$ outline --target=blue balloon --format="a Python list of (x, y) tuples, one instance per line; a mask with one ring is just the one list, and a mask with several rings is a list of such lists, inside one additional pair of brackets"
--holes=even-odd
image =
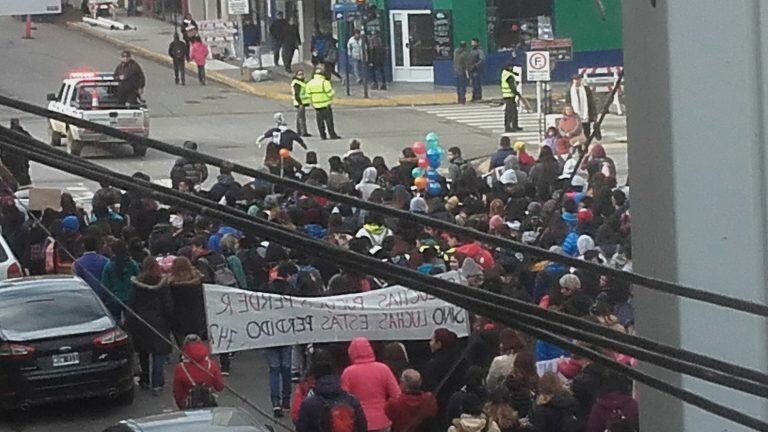
[(416, 168), (413, 168), (411, 173), (413, 178), (416, 178), (424, 176), (426, 174), (426, 170), (424, 168), (418, 167), (414, 167)]
[(441, 163), (441, 155), (435, 155), (431, 156), (428, 156), (427, 159), (429, 163), (429, 167), (432, 169), (436, 169), (440, 167)]
[(428, 150), (431, 149), (438, 148), (440, 147), (439, 140), (436, 138), (432, 139), (428, 139), (426, 142), (426, 146)]
[(426, 175), (428, 180), (432, 182), (440, 181), (439, 180), (440, 176), (438, 172), (434, 168), (430, 168), (429, 170), (428, 168)]
[(442, 190), (440, 183), (434, 181), (430, 181), (427, 186), (427, 190), (426, 191), (429, 196), (438, 196), (441, 194)]

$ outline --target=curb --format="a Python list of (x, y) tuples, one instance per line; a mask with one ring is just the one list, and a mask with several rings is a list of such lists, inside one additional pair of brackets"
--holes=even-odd
[[(334, 100), (334, 106), (340, 106), (364, 108), (439, 105), (455, 104), (453, 93), (439, 93), (431, 95), (412, 94), (383, 99), (343, 98)], [(167, 55), (156, 52), (132, 43), (121, 40), (77, 22), (67, 22), (66, 25), (69, 29), (83, 33), (124, 49), (132, 51), (137, 56), (168, 66), (172, 66), (172, 62)], [(251, 95), (279, 101), (290, 101), (290, 97), (287, 93), (271, 91), (228, 76), (216, 71), (207, 71), (206, 77), (215, 82)], [(186, 69), (191, 72), (196, 72), (196, 68), (192, 64), (186, 63)]]

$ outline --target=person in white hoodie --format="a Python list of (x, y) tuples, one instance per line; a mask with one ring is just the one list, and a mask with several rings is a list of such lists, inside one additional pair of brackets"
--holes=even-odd
[(374, 167), (367, 167), (363, 172), (362, 178), (360, 182), (354, 188), (359, 191), (363, 200), (368, 201), (370, 196), (375, 190), (380, 189), (380, 187), (377, 183), (377, 169)]

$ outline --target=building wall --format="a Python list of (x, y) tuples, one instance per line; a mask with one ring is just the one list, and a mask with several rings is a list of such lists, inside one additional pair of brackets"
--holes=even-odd
[(558, 38), (573, 38), (575, 52), (613, 50), (622, 49), (623, 44), (622, 33), (622, 13), (621, 0), (601, 0), (604, 6), (606, 19), (602, 20), (595, 2), (591, 0), (555, 0), (555, 13), (553, 27)]

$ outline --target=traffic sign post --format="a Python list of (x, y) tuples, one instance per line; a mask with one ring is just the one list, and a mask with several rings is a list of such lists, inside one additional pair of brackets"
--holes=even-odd
[[(242, 15), (246, 15), (250, 13), (249, 0), (228, 0), (228, 14), (237, 16), (238, 33), (240, 53), (244, 62), (247, 56), (247, 50), (245, 46)], [(241, 73), (242, 71), (242, 65), (241, 67)]]
[(548, 82), (551, 78), (551, 73), (550, 53), (547, 51), (528, 51), (526, 58), (526, 77), (529, 82), (536, 82), (537, 113), (539, 117), (539, 139), (543, 140), (543, 125), (542, 102), (542, 82)]

